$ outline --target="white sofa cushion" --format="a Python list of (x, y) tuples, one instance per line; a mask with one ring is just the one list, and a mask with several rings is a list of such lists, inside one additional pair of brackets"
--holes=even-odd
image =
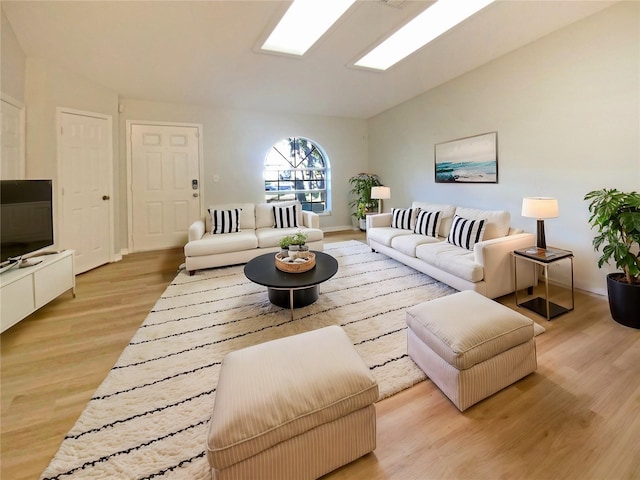
[(302, 207), (299, 201), (287, 201), (285, 202), (261, 203), (255, 205), (255, 229), (270, 227), (273, 228), (274, 224), (274, 218), (273, 207), (287, 207), (293, 205), (297, 205), (297, 222), (299, 226), (303, 226)]
[(410, 234), (408, 235), (403, 235), (397, 236), (391, 239), (391, 247), (404, 254), (412, 257), (416, 257), (416, 250), (417, 246), (428, 243), (442, 242), (442, 239), (424, 235), (416, 234)]
[(456, 206), (447, 204), (440, 204), (425, 202), (414, 201), (412, 204), (412, 208), (418, 208), (422, 210), (433, 211), (441, 211), (441, 222), (439, 227), (438, 236), (443, 237), (447, 237), (451, 226), (452, 220), (456, 210)]
[[(210, 205), (207, 211), (218, 210), (229, 210), (239, 208), (241, 209), (239, 226), (241, 230), (255, 230), (255, 205), (252, 203), (230, 203), (228, 204)], [(213, 227), (210, 214), (205, 215), (205, 224), (206, 232), (211, 232)]]
[(201, 239), (187, 243), (184, 248), (185, 256), (199, 256), (226, 253), (254, 249), (258, 247), (258, 242), (254, 230), (248, 230), (235, 233), (230, 233), (222, 235), (214, 235), (210, 233), (205, 233)]
[(416, 257), (439, 269), (471, 282), (478, 282), (484, 279), (484, 270), (482, 265), (475, 262), (475, 256), (473, 252), (451, 244), (447, 242), (438, 242), (436, 243), (423, 244), (416, 247)]
[(267, 248), (279, 246), (279, 241), (285, 236), (290, 235), (294, 235), (299, 232), (306, 234), (307, 238), (306, 242), (309, 243), (323, 240), (323, 233), (321, 229), (301, 228), (280, 228), (276, 229), (271, 227), (262, 228), (256, 229), (255, 234), (257, 238), (257, 244), (259, 248)]
[(406, 230), (397, 228), (393, 228), (389, 226), (390, 227), (380, 227), (372, 228), (367, 230), (367, 235), (368, 239), (384, 245), (390, 247), (393, 238), (398, 236), (405, 235), (412, 235), (414, 231), (410, 230)]
[(483, 219), (487, 220), (483, 240), (489, 240), (506, 236), (509, 232), (510, 215), (508, 211), (504, 210), (485, 210), (463, 207), (456, 207), (455, 214), (461, 217), (472, 220)]

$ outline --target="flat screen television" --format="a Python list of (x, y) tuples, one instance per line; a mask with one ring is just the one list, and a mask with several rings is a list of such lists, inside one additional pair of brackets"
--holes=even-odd
[(0, 180), (0, 263), (18, 260), (23, 256), (54, 244), (53, 229), (52, 186), (52, 180)]

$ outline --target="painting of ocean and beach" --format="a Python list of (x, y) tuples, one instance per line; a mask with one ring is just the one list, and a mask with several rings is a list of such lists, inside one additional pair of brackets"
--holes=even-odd
[(483, 134), (442, 143), (435, 145), (435, 183), (497, 183), (498, 179), (497, 160), (497, 132)]

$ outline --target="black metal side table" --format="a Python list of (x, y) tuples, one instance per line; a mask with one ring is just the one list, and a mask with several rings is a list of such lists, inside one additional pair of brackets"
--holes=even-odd
[[(571, 251), (552, 248), (543, 249), (534, 246), (514, 251), (514, 275), (515, 295), (516, 307), (522, 306), (544, 317), (549, 320), (574, 309), (574, 286), (573, 263), (573, 254)], [(528, 300), (522, 303), (518, 303), (517, 266), (518, 260), (522, 260), (530, 262), (534, 269), (541, 265), (544, 269), (545, 287), (545, 298), (538, 297)], [(549, 281), (548, 268), (550, 264), (566, 259), (570, 259), (571, 269), (571, 307), (565, 307), (549, 301)]]

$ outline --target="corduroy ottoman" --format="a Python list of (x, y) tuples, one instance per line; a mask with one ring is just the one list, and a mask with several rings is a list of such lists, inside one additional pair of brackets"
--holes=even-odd
[(533, 321), (526, 317), (473, 291), (464, 291), (440, 298), (411, 307), (406, 311), (406, 320), (408, 327), (408, 353), (413, 360), (453, 403), (462, 411), (522, 378), (535, 370), (537, 366)]
[(378, 399), (378, 385), (343, 330), (336, 325), (263, 343), (227, 354), (221, 368), (207, 441), (207, 456), (214, 480), (247, 479), (291, 480), (315, 479), (374, 450), (376, 445), (376, 415), (373, 403)]

